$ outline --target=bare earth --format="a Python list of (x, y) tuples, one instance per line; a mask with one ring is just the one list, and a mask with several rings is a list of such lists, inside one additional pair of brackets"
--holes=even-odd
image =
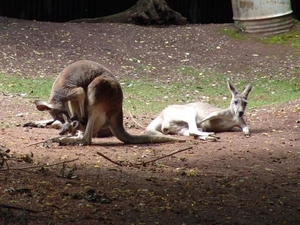
[[(231, 224), (299, 224), (300, 218), (300, 141), (300, 100), (274, 106), (268, 106), (257, 109), (249, 109), (246, 113), (246, 119), (252, 131), (252, 136), (246, 139), (240, 131), (218, 134), (222, 138), (216, 142), (206, 142), (184, 137), (187, 141), (183, 143), (138, 145), (125, 145), (115, 138), (94, 138), (92, 146), (62, 146), (45, 140), (58, 136), (58, 131), (53, 129), (23, 128), (23, 124), (30, 121), (49, 118), (48, 114), (37, 111), (29, 99), (4, 93), (0, 95), (1, 114), (0, 119), (0, 144), (10, 149), (8, 162), (9, 170), (5, 164), (0, 169), (0, 218), (1, 224), (148, 224), (200, 225)], [(134, 74), (134, 68), (142, 65), (149, 65), (148, 76), (152, 79), (159, 78), (163, 81), (168, 82), (173, 79), (181, 79), (173, 67), (183, 65), (216, 70), (233, 77), (242, 78), (254, 82), (252, 74), (259, 73), (271, 78), (277, 76), (298, 77), (295, 73), (300, 67), (300, 51), (287, 46), (266, 45), (253, 41), (254, 36), (250, 36), (246, 41), (240, 41), (223, 35), (220, 30), (233, 25), (194, 25), (162, 28), (156, 27), (146, 27), (124, 24), (62, 24), (22, 21), (0, 18), (0, 72), (6, 72), (19, 77), (55, 76), (67, 65), (79, 59), (90, 59), (103, 64), (115, 73), (118, 78), (123, 77), (138, 79), (139, 74)], [(127, 115), (124, 122), (129, 133), (139, 134), (142, 132)], [(136, 114), (136, 119), (145, 126), (150, 122), (151, 118)], [(167, 157), (148, 163), (147, 162), (162, 156)], [(184, 150), (171, 156), (166, 155), (179, 150)], [(111, 161), (96, 153), (100, 153), (112, 160)], [(1, 162), (4, 154), (1, 150)]]

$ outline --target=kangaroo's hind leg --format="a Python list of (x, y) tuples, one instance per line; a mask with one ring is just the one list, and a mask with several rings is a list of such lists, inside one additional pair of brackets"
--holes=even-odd
[(197, 112), (195, 111), (190, 111), (192, 112), (188, 113), (186, 122), (188, 123), (188, 130), (185, 131), (185, 135), (189, 134), (187, 135), (193, 136), (197, 139), (213, 141), (215, 141), (219, 138), (212, 132), (205, 132), (200, 128), (198, 128), (196, 121), (197, 116)]
[(96, 78), (89, 84), (87, 92), (87, 96), (88, 106), (87, 104), (88, 112), (88, 120), (87, 124), (86, 129), (83, 136), (84, 144), (91, 144), (92, 138), (95, 133), (102, 129), (107, 127), (109, 118), (118, 108), (117, 102), (121, 99), (115, 99), (114, 95), (115, 95), (115, 82), (111, 76), (103, 74), (102, 76)]

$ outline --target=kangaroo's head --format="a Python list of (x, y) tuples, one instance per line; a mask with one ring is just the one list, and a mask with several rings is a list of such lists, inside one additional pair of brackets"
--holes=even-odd
[(69, 113), (65, 110), (54, 108), (53, 105), (41, 100), (35, 100), (34, 103), (39, 111), (48, 111), (50, 115), (51, 115), (54, 120), (57, 120), (63, 123), (64, 123), (64, 120), (63, 115), (67, 115), (65, 116), (69, 117)]
[(64, 114), (62, 115), (65, 123), (63, 123), (59, 133), (60, 135), (71, 134), (73, 137), (76, 133), (78, 129), (79, 130), (80, 129), (79, 124), (80, 126), (80, 122), (76, 120), (73, 120), (73, 121), (70, 119)]
[(227, 82), (228, 88), (231, 93), (232, 97), (230, 105), (231, 112), (238, 117), (242, 117), (243, 116), (247, 105), (247, 101), (248, 95), (252, 88), (252, 85), (249, 83), (245, 88), (242, 93), (238, 93), (238, 92), (234, 86), (228, 81)]

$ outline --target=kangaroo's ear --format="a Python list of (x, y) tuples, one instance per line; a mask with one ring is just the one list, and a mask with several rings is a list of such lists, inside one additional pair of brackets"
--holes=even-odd
[(75, 129), (79, 126), (79, 123), (80, 125), (79, 121), (75, 120), (74, 122), (73, 120), (71, 124), (74, 130)]
[(68, 123), (66, 122), (71, 123), (71, 121), (65, 113), (63, 113), (62, 116), (65, 123)]
[(247, 99), (248, 95), (252, 89), (252, 85), (250, 82), (245, 88), (243, 92), (242, 91), (242, 95), (246, 98), (244, 99)]
[(232, 97), (236, 96), (238, 93), (234, 86), (228, 81), (230, 80), (227, 80), (227, 84), (228, 88), (232, 95)]
[(39, 111), (43, 111), (50, 110), (52, 109), (52, 105), (47, 103), (47, 102), (40, 100), (35, 100), (34, 103), (36, 106), (36, 107)]

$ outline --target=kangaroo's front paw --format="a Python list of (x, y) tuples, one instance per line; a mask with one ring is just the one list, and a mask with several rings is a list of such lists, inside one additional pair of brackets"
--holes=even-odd
[(245, 136), (246, 137), (250, 137), (250, 130), (248, 126), (245, 127), (244, 126), (242, 130)]
[(206, 135), (202, 136), (204, 135), (198, 136), (196, 136), (193, 138), (207, 141), (218, 141), (216, 140), (220, 139), (220, 137), (213, 134), (208, 134), (210, 135)]
[(209, 135), (209, 136), (216, 139), (220, 139), (220, 137), (214, 134), (213, 134)]
[(221, 138), (215, 135), (210, 135), (208, 136), (207, 136), (205, 140), (208, 141), (216, 141)]

